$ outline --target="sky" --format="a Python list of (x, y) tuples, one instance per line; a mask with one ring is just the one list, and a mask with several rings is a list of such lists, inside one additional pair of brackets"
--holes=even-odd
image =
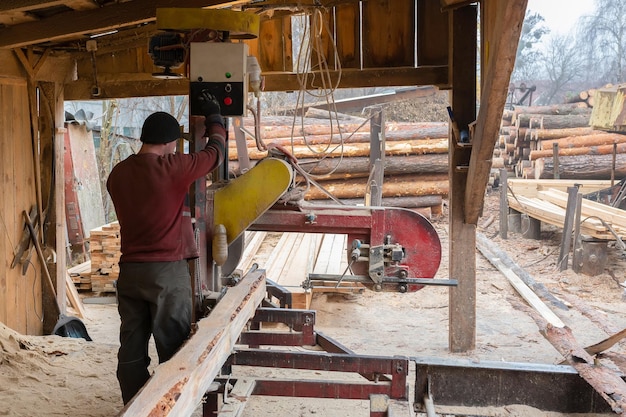
[(574, 26), (581, 15), (590, 14), (594, 11), (594, 0), (528, 0), (527, 9), (540, 14), (545, 19), (545, 23), (551, 30), (551, 34), (558, 33), (564, 35), (568, 33)]

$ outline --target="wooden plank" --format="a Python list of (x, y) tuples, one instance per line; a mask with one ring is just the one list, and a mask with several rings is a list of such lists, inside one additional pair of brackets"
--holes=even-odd
[(310, 258), (311, 242), (311, 235), (304, 233), (297, 233), (293, 242), (289, 247), (288, 255), (284, 261), (282, 270), (280, 275), (276, 278), (276, 282), (290, 291), (292, 299), (292, 304), (289, 308), (304, 309), (309, 309), (311, 298), (311, 292), (304, 289), (301, 284), (306, 278)]
[(362, 31), (362, 38), (363, 68), (404, 67), (411, 67), (415, 65), (415, 1), (371, 0), (362, 3), (363, 27), (368, 29)]
[[(476, 225), (464, 222), (464, 196), (468, 193), (467, 172), (455, 168), (469, 164), (468, 149), (455, 146), (459, 138), (450, 135), (449, 198), (449, 270), (450, 278), (458, 280), (458, 286), (449, 288), (449, 347), (452, 352), (466, 352), (475, 348), (476, 338), (476, 257), (475, 253)], [(475, 119), (476, 74), (463, 68), (475, 68), (476, 58), (476, 44), (477, 22), (476, 7), (470, 6), (451, 11), (452, 19), (450, 26), (452, 42), (451, 66), (459, 69), (452, 72), (452, 86), (451, 103), (456, 120), (464, 126)]]
[(236, 342), (248, 321), (253, 315), (265, 296), (265, 278), (263, 270), (257, 270), (245, 276), (237, 286), (230, 288), (209, 315), (198, 322), (198, 328), (192, 336), (170, 360), (158, 366), (152, 376), (140, 391), (124, 408), (118, 415), (130, 417), (139, 416), (190, 416), (201, 402), (203, 397), (233, 349)]
[(260, 66), (263, 72), (288, 71), (292, 71), (291, 58), (291, 49), (286, 50), (286, 38), (291, 32), (290, 20), (282, 14), (280, 14), (270, 19), (265, 19), (261, 21), (258, 40), (260, 48), (258, 57), (257, 58)]
[[(422, 0), (417, 2), (417, 65), (447, 65), (449, 57), (449, 17), (448, 13), (442, 13), (441, 8), (440, 0)], [(437, 33), (437, 37), (432, 35)]]
[(348, 68), (357, 69), (361, 69), (361, 49), (360, 51), (361, 38), (360, 25), (361, 21), (358, 1), (339, 5), (335, 7), (336, 27), (336, 40), (338, 59), (342, 69)]
[[(590, 216), (596, 216), (613, 225), (626, 229), (626, 211), (624, 210), (586, 199), (583, 199), (581, 217), (583, 219)], [(550, 189), (550, 190), (538, 192), (538, 197), (544, 200), (555, 204), (564, 208), (567, 206), (567, 194), (558, 190)]]
[(534, 179), (508, 178), (509, 187), (515, 195), (522, 195), (530, 198), (537, 197), (539, 191), (551, 189), (559, 190), (565, 192), (570, 186), (578, 185), (581, 193), (585, 194), (597, 191), (611, 187), (611, 180), (598, 180), (554, 179)]
[(242, 270), (245, 274), (252, 264), (253, 259), (263, 242), (268, 233), (256, 231), (254, 232), (246, 232), (245, 239), (245, 247), (239, 263), (236, 268)]
[[(549, 202), (537, 199), (529, 199), (522, 196), (515, 198), (509, 197), (509, 206), (514, 209), (520, 212), (525, 213), (534, 218), (547, 223), (554, 225), (558, 227), (562, 227), (564, 223), (565, 213), (565, 209)], [(587, 218), (581, 225), (581, 233), (598, 239), (613, 240), (616, 239), (599, 220), (594, 218)], [(620, 237), (626, 237), (626, 232), (624, 229), (617, 229), (616, 231)]]
[(511, 74), (514, 66), (516, 53), (527, 5), (527, 0), (510, 0), (506, 2), (499, 2), (496, 26), (492, 38), (488, 40), (490, 45), (486, 78), (482, 85), (481, 92), (480, 107), (472, 141), (472, 153), (469, 166), (467, 190), (465, 197), (465, 221), (472, 224), (476, 224), (482, 212), (485, 191), (489, 178), (494, 147), (498, 137), (503, 109), (506, 99)]
[(82, 318), (86, 318), (86, 312), (82, 300), (81, 300), (76, 287), (73, 282), (68, 272), (66, 275), (66, 288), (67, 296), (70, 306), (76, 310), (76, 315)]
[(276, 245), (273, 249), (264, 266), (267, 272), (267, 278), (276, 282), (279, 278), (292, 248), (297, 238), (297, 233), (286, 232), (282, 234)]
[(556, 327), (564, 327), (564, 324), (561, 320), (523, 281), (522, 279), (495, 254), (491, 250), (487, 243), (486, 238), (482, 237), (477, 239), (477, 247), (484, 257), (504, 275), (520, 296), (544, 318), (547, 322)]
[[(64, 190), (65, 182), (64, 157), (64, 137), (65, 131), (64, 124), (65, 118), (63, 84), (59, 83), (55, 83), (53, 102), (53, 112), (55, 131), (54, 146), (51, 163), (54, 163), (54, 190)], [(67, 225), (65, 211), (65, 192), (56, 192), (54, 202), (54, 207), (48, 207), (48, 210), (53, 210), (53, 214), (52, 219), (54, 220), (55, 228), (54, 248), (57, 254), (64, 254), (67, 246)], [(66, 305), (66, 290), (64, 279), (67, 269), (66, 256), (57, 256), (55, 273), (56, 281), (57, 302), (61, 309), (61, 313), (65, 313)]]
[[(3, 232), (0, 236), (0, 321), (10, 327), (12, 326), (8, 319), (14, 314), (12, 303), (8, 291), (10, 286), (12, 286), (12, 280), (9, 275), (9, 269), (8, 267), (11, 263), (13, 248), (6, 236), (10, 236), (10, 233), (5, 235), (6, 228), (8, 228), (7, 219), (11, 219), (11, 223), (14, 223), (14, 208), (10, 198), (2, 198), (0, 201), (0, 219), (2, 222), (1, 227)], [(12, 170), (13, 148), (17, 141), (0, 140), (0, 189), (4, 193), (10, 194), (14, 180)], [(0, 107), (3, 111), (0, 114), (0, 130), (2, 137), (7, 138), (13, 137), (10, 127), (11, 119), (13, 116), (11, 109), (11, 87), (0, 82)]]
[(334, 8), (320, 8), (319, 13), (313, 13), (309, 16), (309, 20), (311, 27), (316, 36), (312, 44), (311, 61), (311, 67), (315, 69), (326, 68), (334, 70), (338, 69), (341, 64), (336, 61), (336, 50), (334, 38), (335, 28), (335, 23)]
[(343, 273), (341, 266), (341, 260), (346, 257), (345, 244), (347, 236), (343, 234), (324, 234), (320, 245), (315, 264), (313, 267), (313, 272), (317, 274), (339, 274)]

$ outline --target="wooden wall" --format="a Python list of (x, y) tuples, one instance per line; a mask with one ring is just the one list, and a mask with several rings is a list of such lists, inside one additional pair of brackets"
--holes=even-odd
[[(321, 33), (321, 44), (312, 56), (312, 71), (323, 69), (320, 61), (326, 64), (331, 80), (338, 81), (341, 88), (430, 85), (449, 89), (448, 62), (448, 11), (442, 11), (440, 0), (363, 0), (335, 5), (333, 1), (308, 16), (312, 22), (316, 18), (316, 33)], [(133, 97), (156, 95), (183, 95), (189, 93), (188, 79), (157, 80), (151, 74), (162, 70), (153, 66), (147, 50), (148, 39), (157, 30), (150, 32), (146, 29), (137, 35), (145, 37), (129, 44), (99, 38), (95, 55), (101, 97), (93, 97), (90, 93), (95, 84), (91, 53), (76, 53), (77, 78), (65, 85), (65, 97), (69, 100), (76, 100)], [(265, 91), (294, 91), (302, 88), (293, 64), (298, 52), (293, 50), (295, 31), (289, 12), (276, 10), (271, 13), (256, 11), (262, 14), (258, 39), (246, 40), (250, 54), (256, 56), (265, 77)], [(184, 74), (187, 70), (182, 66), (174, 71)], [(307, 78), (317, 81), (321, 78), (319, 74)], [(330, 33), (335, 38), (335, 48), (330, 41)], [(313, 84), (306, 88), (316, 88)]]
[(8, 51), (2, 53), (3, 67), (0, 74), (0, 261), (0, 321), (16, 331), (26, 334), (42, 334), (42, 293), (41, 266), (36, 256), (31, 256), (32, 263), (23, 276), (21, 265), (11, 268), (14, 256), (14, 250), (20, 241), (25, 224), (22, 212), (35, 204), (35, 180), (33, 158), (33, 149), (31, 140), (27, 80), (18, 76), (17, 64)]

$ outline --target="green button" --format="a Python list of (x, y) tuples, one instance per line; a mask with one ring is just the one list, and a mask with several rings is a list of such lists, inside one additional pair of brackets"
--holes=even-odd
[(232, 76), (233, 75), (229, 72), (228, 72), (226, 73), (225, 74), (226, 78), (231, 78)]

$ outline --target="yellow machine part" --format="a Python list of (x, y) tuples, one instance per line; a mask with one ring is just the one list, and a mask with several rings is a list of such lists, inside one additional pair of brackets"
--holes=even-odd
[(215, 191), (213, 199), (213, 229), (222, 224), (226, 228), (228, 245), (244, 232), (251, 224), (276, 203), (281, 196), (286, 192), (293, 179), (293, 172), (289, 164), (283, 160), (272, 158), (263, 159), (249, 171)]
[(258, 37), (260, 28), (260, 19), (259, 15), (247, 12), (224, 9), (171, 8), (157, 8), (156, 13), (156, 19), (157, 29), (162, 30), (178, 30), (209, 29), (223, 31), (229, 31), (231, 38), (249, 39)]

